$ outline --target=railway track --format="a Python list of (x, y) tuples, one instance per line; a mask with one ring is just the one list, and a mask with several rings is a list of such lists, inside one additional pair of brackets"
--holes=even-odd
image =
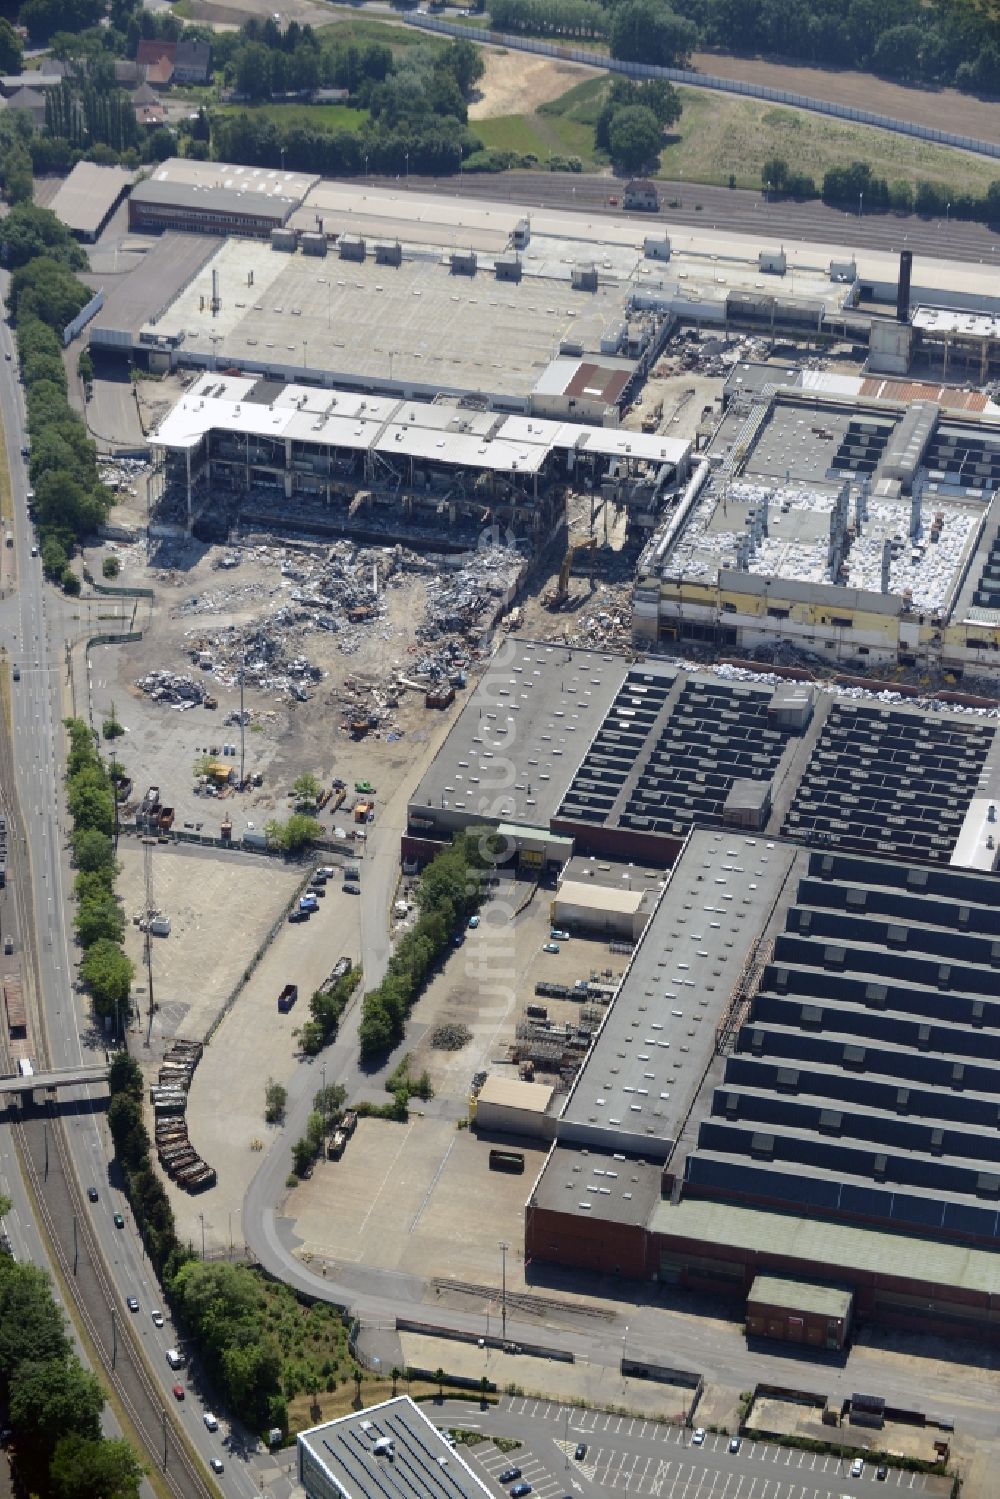
[[(217, 1490), (202, 1472), (168, 1410), (161, 1392), (146, 1365), (122, 1297), (111, 1282), (71, 1160), (64, 1122), (50, 1106), (40, 1110), (31, 1104), (9, 1107), (11, 1130), (34, 1203), (79, 1318), (99, 1361), (103, 1377), (113, 1389), (149, 1464), (158, 1470), (158, 1482), (178, 1499), (217, 1499)], [(15, 785), (10, 718), (0, 713), (0, 803), (7, 814), (11, 840), (5, 903), (13, 906), (22, 955), (22, 977), (28, 1001), (32, 1052), (44, 1066), (51, 1061), (39, 990), (37, 935), (30, 892), (25, 825), (13, 791)], [(72, 1003), (69, 973), (65, 975), (67, 995)]]

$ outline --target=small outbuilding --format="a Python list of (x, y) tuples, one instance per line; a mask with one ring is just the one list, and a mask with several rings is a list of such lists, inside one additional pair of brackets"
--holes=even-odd
[(552, 1139), (554, 1122), (548, 1113), (554, 1091), (551, 1085), (510, 1078), (488, 1077), (472, 1105), (472, 1121), (479, 1130), (493, 1134), (520, 1135), (540, 1140)]
[(627, 941), (638, 941), (653, 909), (653, 898), (642, 885), (614, 887), (595, 882), (564, 879), (551, 904), (551, 923), (555, 927), (619, 937)]
[(764, 1337), (834, 1351), (843, 1349), (849, 1337), (853, 1317), (854, 1293), (850, 1288), (825, 1283), (801, 1281), (761, 1274), (756, 1276), (747, 1299), (746, 1332), (748, 1337)]

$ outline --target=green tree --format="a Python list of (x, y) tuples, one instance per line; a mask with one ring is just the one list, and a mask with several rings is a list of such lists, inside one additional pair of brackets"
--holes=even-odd
[(113, 845), (111, 837), (95, 829), (74, 830), (72, 837), (73, 854), (76, 866), (80, 871), (91, 873), (115, 872)]
[(123, 938), (125, 921), (121, 908), (113, 895), (108, 895), (102, 899), (89, 898), (80, 902), (74, 921), (74, 925), (82, 946), (87, 949), (104, 938), (113, 944), (120, 944)]
[(0, 22), (0, 72), (7, 75), (14, 75), (20, 73), (23, 65), (23, 49), (21, 40), (10, 21), (4, 17)]
[(222, 1354), (222, 1371), (229, 1402), (250, 1426), (260, 1429), (268, 1424), (267, 1418), (272, 1398), (281, 1394), (282, 1361), (279, 1353), (273, 1344), (261, 1338), (231, 1343)]
[(61, 1437), (57, 1442), (49, 1466), (49, 1475), (54, 1499), (138, 1499), (142, 1477), (145, 1471), (127, 1442), (119, 1440), (90, 1440), (74, 1434)]
[(265, 824), (265, 834), (269, 843), (287, 852), (296, 853), (301, 852), (315, 843), (323, 836), (322, 826), (315, 818), (302, 813), (295, 813), (283, 824), (276, 820), (271, 820)]
[(61, 577), (66, 567), (68, 559), (65, 549), (59, 540), (52, 536), (48, 536), (44, 541), (41, 548), (41, 557), (43, 572), (49, 578), (54, 580)]
[(116, 942), (106, 939), (99, 939), (89, 946), (80, 967), (81, 976), (91, 992), (96, 1012), (102, 1016), (121, 1014), (128, 1000), (132, 980), (134, 976), (134, 965)]
[(652, 111), (642, 106), (622, 108), (615, 112), (611, 119), (608, 132), (610, 156), (615, 166), (626, 172), (635, 172), (658, 162), (659, 153), (662, 143), (662, 128)]
[(10, 1383), (9, 1407), (11, 1423), (17, 1434), (19, 1444), (47, 1458), (60, 1438), (74, 1433), (88, 1440), (98, 1440), (101, 1434), (100, 1419), (104, 1398), (99, 1381), (72, 1356), (41, 1361), (22, 1361)]
[(485, 66), (481, 49), (470, 41), (460, 39), (453, 42), (444, 55), (443, 64), (453, 75), (463, 96), (468, 97), (473, 87), (483, 77)]
[(120, 568), (120, 563), (118, 557), (114, 555), (107, 555), (102, 562), (102, 574), (106, 579), (113, 580), (119, 576)]
[(292, 1146), (292, 1160), (293, 1170), (297, 1176), (301, 1178), (307, 1176), (315, 1159), (316, 1149), (307, 1137), (302, 1137)]
[(622, 0), (613, 10), (610, 38), (611, 57), (663, 66), (685, 66), (697, 41), (697, 29), (694, 23), (676, 14), (661, 0)]
[(313, 1103), (314, 1110), (319, 1114), (328, 1128), (339, 1119), (343, 1112), (347, 1098), (346, 1088), (339, 1084), (329, 1084), (317, 1091), (314, 1096)]
[(71, 1350), (62, 1312), (54, 1300), (48, 1275), (35, 1267), (0, 1258), (0, 1367), (6, 1380), (12, 1380), (23, 1362), (41, 1362), (66, 1358)]
[(108, 1124), (115, 1146), (117, 1158), (127, 1171), (134, 1172), (149, 1159), (149, 1141), (143, 1122), (141, 1098), (132, 1093), (121, 1093), (112, 1097), (108, 1109)]
[(287, 1089), (272, 1078), (268, 1078), (265, 1089), (265, 1120), (269, 1123), (279, 1123), (283, 1120), (287, 1104)]
[(319, 781), (315, 775), (310, 772), (304, 772), (297, 777), (292, 785), (292, 791), (297, 803), (315, 807), (321, 794), (321, 789)]
[(112, 1058), (109, 1069), (109, 1089), (112, 1095), (123, 1093), (129, 1093), (141, 1098), (143, 1090), (143, 1082), (141, 1068), (135, 1060), (125, 1052), (116, 1052)]

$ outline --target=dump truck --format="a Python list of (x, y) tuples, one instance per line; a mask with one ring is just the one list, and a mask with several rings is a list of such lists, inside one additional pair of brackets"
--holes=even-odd
[(277, 1005), (279, 1012), (284, 1013), (288, 1013), (297, 1001), (298, 993), (298, 989), (297, 984), (289, 983), (283, 987), (278, 997)]

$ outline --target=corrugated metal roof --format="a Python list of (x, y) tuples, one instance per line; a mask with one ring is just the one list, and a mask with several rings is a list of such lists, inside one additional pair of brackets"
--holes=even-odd
[(705, 1254), (715, 1247), (735, 1249), (810, 1265), (841, 1265), (862, 1273), (995, 1295), (1000, 1289), (1000, 1260), (995, 1252), (817, 1219), (812, 1219), (689, 1198), (674, 1205), (664, 1200), (655, 1205), (648, 1224), (651, 1234), (699, 1241)]
[(543, 1114), (549, 1106), (554, 1090), (551, 1085), (535, 1082), (522, 1081), (518, 1079), (491, 1076), (486, 1079), (478, 1096), (479, 1106), (485, 1104)]

